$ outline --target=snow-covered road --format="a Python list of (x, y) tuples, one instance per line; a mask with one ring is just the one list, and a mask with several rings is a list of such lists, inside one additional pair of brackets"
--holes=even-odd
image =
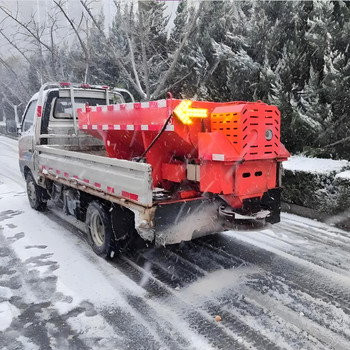
[[(260, 229), (232, 231), (165, 248), (148, 248), (142, 245), (134, 252), (120, 257), (109, 263), (97, 257), (88, 246), (82, 233), (61, 219), (51, 210), (41, 213), (32, 210), (27, 201), (23, 179), (18, 170), (16, 141), (0, 136), (0, 349), (252, 349), (350, 349), (350, 233), (314, 221), (291, 215), (283, 214), (281, 223)], [(221, 316), (222, 322), (215, 322), (215, 315)]]

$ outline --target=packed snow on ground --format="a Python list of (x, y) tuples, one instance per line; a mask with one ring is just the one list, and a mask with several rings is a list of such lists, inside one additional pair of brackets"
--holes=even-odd
[[(349, 283), (350, 273), (350, 256), (344, 256), (343, 246), (339, 243), (350, 244), (350, 233), (348, 232), (311, 219), (305, 218), (292, 214), (282, 213), (280, 223), (273, 225), (267, 225), (264, 229), (248, 231), (240, 230), (224, 232), (224, 234), (244, 242), (251, 244), (294, 262), (299, 263), (306, 264), (315, 271), (322, 271), (322, 273), (327, 275), (329, 279), (335, 279), (344, 283)], [(302, 236), (299, 232), (303, 232)]]
[[(92, 254), (91, 250), (84, 240), (63, 228), (60, 224), (54, 222), (44, 214), (33, 211), (30, 207), (25, 194), (17, 195), (10, 194), (4, 183), (0, 188), (0, 195), (2, 199), (0, 205), (0, 212), (9, 209), (15, 209), (23, 213), (15, 217), (13, 223), (16, 227), (16, 232), (25, 232), (19, 240), (6, 228), (5, 233), (8, 239), (13, 239), (12, 245), (21, 261), (25, 262), (28, 267), (37, 271), (42, 278), (53, 274), (57, 276), (57, 292), (70, 297), (55, 302), (55, 306), (59, 309), (62, 314), (78, 306), (86, 299), (96, 306), (113, 305), (117, 299), (119, 306), (124, 299), (119, 295), (120, 288), (114, 286), (122, 286), (132, 288), (135, 292), (138, 291), (140, 296), (144, 291), (117, 270), (113, 268), (105, 261)], [(37, 257), (42, 257), (42, 261), (59, 261), (58, 267), (53, 273), (49, 265), (37, 266)], [(88, 259), (83, 258), (84, 254)], [(33, 263), (29, 263), (32, 259)]]
[(310, 173), (327, 174), (334, 172), (339, 173), (345, 168), (350, 167), (350, 162), (346, 160), (337, 160), (317, 158), (311, 158), (300, 156), (292, 156), (285, 162), (283, 162), (283, 168), (287, 170), (294, 171), (298, 171)]
[[(92, 250), (78, 231), (65, 225), (49, 212), (41, 213), (31, 209), (27, 197), (24, 180), (19, 171), (17, 141), (0, 137), (0, 146), (2, 150), (0, 157), (0, 214), (0, 237), (9, 248), (9, 256), (2, 256), (5, 269), (12, 269), (15, 274), (3, 275), (2, 281), (14, 278), (21, 279), (20, 287), (0, 287), (0, 311), (0, 331), (17, 332), (12, 326), (18, 323), (18, 318), (24, 310), (19, 310), (9, 302), (12, 298), (19, 299), (28, 306), (50, 303), (50, 307), (42, 313), (63, 315), (71, 330), (75, 332), (72, 336), (79, 335), (79, 339), (88, 344), (95, 339), (99, 339), (99, 347), (107, 350), (119, 348), (113, 342), (123, 343), (125, 334), (115, 334), (113, 323), (130, 322), (130, 326), (137, 326), (140, 332), (145, 332), (145, 337), (150, 333), (161, 345), (163, 341), (138, 309), (128, 299), (145, 300), (146, 305), (151, 306), (155, 319), (160, 315), (168, 315), (173, 311), (168, 305), (153, 302), (146, 297), (147, 291), (123, 273), (117, 267), (98, 257)], [(185, 320), (181, 320), (181, 333), (195, 349), (208, 349), (212, 348), (206, 339), (192, 331)], [(115, 319), (109, 322), (102, 314), (106, 310), (122, 310), (128, 318), (124, 320)], [(27, 349), (36, 349), (33, 343), (18, 333), (16, 339)], [(54, 333), (59, 331), (48, 321), (47, 326)], [(57, 344), (52, 348), (68, 348)], [(143, 336), (139, 333), (136, 338)]]
[(3, 331), (9, 327), (13, 319), (13, 318), (17, 317), (20, 313), (18, 309), (7, 301), (0, 303), (0, 331)]

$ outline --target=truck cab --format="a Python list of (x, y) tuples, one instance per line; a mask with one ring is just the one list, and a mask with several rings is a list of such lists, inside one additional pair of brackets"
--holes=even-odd
[[(125, 102), (125, 94), (130, 100), (134, 100), (132, 96), (128, 91), (121, 89), (108, 92), (108, 86), (93, 86), (86, 84), (54, 83), (47, 83), (41, 87), (40, 91), (33, 95), (27, 105), (23, 114), (19, 142), (19, 164), (21, 172), (25, 177), (29, 170), (34, 176), (38, 171), (35, 160), (35, 145), (53, 145), (84, 147), (102, 147), (103, 143), (98, 139), (91, 137), (80, 131), (77, 125), (77, 119), (76, 110), (87, 106), (97, 106), (115, 103), (121, 103)], [(37, 182), (37, 176), (33, 177)]]

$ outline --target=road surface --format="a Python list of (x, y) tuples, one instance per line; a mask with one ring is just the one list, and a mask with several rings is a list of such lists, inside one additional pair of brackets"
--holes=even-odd
[[(108, 262), (96, 256), (89, 247), (82, 233), (51, 210), (41, 213), (32, 210), (27, 201), (24, 182), (18, 170), (16, 141), (0, 136), (0, 349), (251, 349), (350, 349), (350, 233), (318, 222), (283, 213), (281, 223), (252, 230), (242, 228), (174, 246), (154, 248), (140, 244), (134, 251)], [(221, 316), (221, 321), (216, 323), (215, 316)]]

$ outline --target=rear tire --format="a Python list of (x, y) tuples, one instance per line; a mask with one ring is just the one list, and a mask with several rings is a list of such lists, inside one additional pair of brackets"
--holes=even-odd
[(44, 189), (37, 185), (31, 173), (29, 172), (26, 177), (27, 191), (28, 199), (31, 207), (36, 210), (39, 211), (43, 211), (47, 208), (47, 203), (46, 194)]
[(86, 214), (86, 223), (88, 227), (88, 236), (89, 242), (92, 248), (96, 254), (106, 259), (112, 257), (115, 247), (114, 233), (112, 227), (110, 216), (109, 214), (101, 203), (97, 201), (92, 201), (89, 205)]

